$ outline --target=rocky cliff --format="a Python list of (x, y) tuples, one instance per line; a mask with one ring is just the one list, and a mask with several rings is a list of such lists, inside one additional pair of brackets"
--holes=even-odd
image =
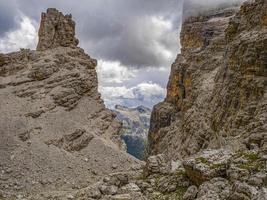
[(185, 158), (207, 148), (219, 148), (225, 146), (238, 149), (250, 148), (252, 143), (263, 149), (266, 149), (265, 135), (266, 131), (266, 60), (266, 1), (246, 2), (237, 13), (238, 8), (227, 8), (196, 17), (191, 17), (185, 20), (181, 34), (182, 53), (177, 58), (173, 65), (167, 90), (166, 100), (155, 107), (152, 114), (150, 133), (150, 149), (152, 154), (165, 153), (173, 158)]
[(19, 199), (30, 194), (46, 193), (53, 194), (53, 191), (68, 191), (85, 187), (96, 181), (102, 176), (109, 173), (129, 169), (140, 162), (120, 150), (119, 134), (121, 124), (115, 119), (116, 115), (105, 107), (98, 91), (98, 84), (96, 70), (97, 61), (85, 53), (81, 48), (77, 47), (78, 41), (75, 37), (75, 24), (72, 20), (71, 15), (64, 15), (55, 9), (48, 9), (46, 13), (43, 13), (39, 33), (39, 40), (37, 51), (22, 49), (18, 52), (6, 54), (0, 54), (0, 108), (1, 112), (0, 121), (0, 200), (4, 197), (10, 199), (14, 198)]
[[(148, 157), (142, 171), (138, 162), (120, 151), (113, 133), (119, 131), (119, 126), (111, 112), (105, 108), (98, 94), (95, 68), (96, 62), (77, 47), (77, 39), (61, 35), (67, 32), (73, 35), (74, 25), (70, 16), (63, 17), (65, 22), (41, 22), (42, 26), (53, 26), (39, 31), (40, 37), (47, 35), (53, 40), (51, 44), (39, 42), (38, 51), (23, 50), (18, 52), (0, 56), (0, 92), (1, 106), (0, 129), (2, 137), (0, 141), (0, 187), (0, 199), (64, 200), (69, 199), (85, 200), (89, 199), (118, 200), (261, 200), (267, 200), (267, 154), (266, 143), (267, 101), (266, 97), (267, 35), (267, 0), (252, 0), (239, 7), (221, 9), (186, 19), (181, 34), (182, 52), (173, 63), (166, 100), (153, 108), (149, 137), (151, 154), (159, 154)], [(62, 18), (61, 14), (54, 10), (49, 9), (47, 14), (43, 14), (42, 20)], [(49, 35), (58, 31), (62, 32), (57, 37)], [(68, 46), (59, 38), (68, 38)], [(67, 24), (67, 30), (60, 25)], [(46, 29), (55, 31), (42, 31)], [(51, 13), (56, 13), (52, 18)]]
[[(183, 24), (181, 35), (181, 43), (182, 47), (181, 52), (172, 66), (171, 74), (167, 88), (167, 96), (165, 101), (155, 106), (152, 115), (150, 133), (150, 147), (151, 153), (162, 153), (163, 148), (167, 154), (176, 156), (176, 158), (189, 156), (208, 146), (210, 142), (211, 137), (216, 135), (211, 127), (209, 113), (209, 107), (215, 85), (215, 78), (221, 66), (223, 65), (226, 46), (225, 31), (228, 26), (230, 20), (235, 14), (238, 8), (229, 8), (216, 11), (211, 11), (199, 16), (187, 18)], [(174, 143), (170, 143), (172, 137)]]
[(188, 181), (187, 190), (180, 198), (188, 200), (199, 199), (208, 200), (219, 199), (241, 200), (248, 199), (263, 200), (267, 199), (267, 155), (267, 56), (267, 1), (263, 0), (246, 1), (240, 8), (236, 7), (220, 9), (185, 19), (182, 29), (181, 36), (182, 51), (173, 64), (167, 90), (167, 97), (163, 102), (155, 106), (152, 112), (151, 123), (149, 134), (149, 150), (151, 155), (164, 154), (150, 157), (158, 159), (164, 155), (168, 161), (174, 160), (177, 166), (182, 166), (182, 172)]
[(77, 38), (75, 36), (75, 23), (72, 19), (71, 13), (70, 15), (63, 15), (60, 11), (59, 13), (56, 9), (50, 8), (47, 13), (42, 13), (41, 18), (41, 22), (38, 34), (39, 38), (39, 41), (37, 46), (37, 50), (43, 50), (60, 46), (65, 47), (73, 47), (77, 46), (79, 42)]

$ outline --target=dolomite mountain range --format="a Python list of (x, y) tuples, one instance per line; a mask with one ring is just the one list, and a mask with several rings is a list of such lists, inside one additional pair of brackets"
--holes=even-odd
[(36, 51), (22, 49), (18, 52), (0, 55), (0, 94), (1, 106), (0, 127), (1, 136), (0, 145), (0, 199), (59, 200), (71, 199), (90, 200), (96, 199), (109, 200), (168, 200), (267, 200), (267, 91), (267, 0), (250, 0), (241, 5), (214, 10), (184, 19), (181, 34), (182, 50), (173, 64), (167, 89), (167, 98), (153, 108), (148, 139), (148, 155), (144, 163), (125, 153), (125, 147), (119, 136), (121, 125), (116, 119), (116, 115), (105, 107), (97, 90), (98, 84), (96, 70), (97, 61), (93, 59), (77, 46), (78, 42), (75, 36), (75, 25), (71, 15), (64, 15), (56, 9), (48, 9), (42, 16), (39, 32), (39, 42)]

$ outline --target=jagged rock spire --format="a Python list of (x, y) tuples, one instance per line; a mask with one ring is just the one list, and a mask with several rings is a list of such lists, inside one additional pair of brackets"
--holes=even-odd
[(66, 47), (73, 46), (77, 46), (79, 42), (77, 38), (75, 38), (75, 23), (72, 19), (72, 15), (64, 15), (56, 9), (54, 8), (48, 8), (46, 13), (42, 13), (41, 18), (41, 22), (38, 34), (39, 37), (39, 41), (37, 46), (37, 50), (41, 50), (40, 51), (61, 46)]

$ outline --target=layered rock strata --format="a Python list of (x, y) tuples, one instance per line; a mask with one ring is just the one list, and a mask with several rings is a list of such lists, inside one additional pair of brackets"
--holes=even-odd
[(204, 149), (228, 146), (232, 149), (247, 149), (254, 145), (266, 151), (266, 124), (267, 120), (266, 111), (266, 53), (267, 40), (266, 27), (266, 1), (246, 2), (237, 13), (237, 8), (230, 8), (216, 11), (204, 16), (192, 17), (185, 20), (181, 34), (182, 53), (177, 58), (172, 68), (165, 101), (156, 106), (153, 111), (149, 136), (150, 142), (150, 150), (152, 154), (165, 153), (171, 158), (184, 158), (197, 153)]
[(223, 199), (236, 200), (267, 200), (267, 145), (267, 106), (266, 92), (267, 68), (267, 2), (263, 0), (246, 1), (239, 9), (234, 8), (219, 10), (201, 16), (188, 18), (184, 22), (181, 35), (182, 51), (173, 65), (168, 86), (168, 93), (165, 101), (155, 106), (153, 111), (149, 135), (150, 149), (151, 154), (164, 153), (168, 161), (173, 160), (181, 164), (185, 177), (189, 182), (186, 191), (177, 199), (192, 200), (219, 200)]
[[(229, 8), (218, 10), (201, 16), (189, 18), (185, 21), (181, 35), (183, 48), (172, 67), (166, 100), (155, 107), (153, 111), (149, 136), (151, 154), (158, 154), (149, 157), (143, 169), (139, 165), (135, 166), (136, 161), (120, 152), (112, 139), (119, 126), (111, 112), (105, 109), (94, 84), (89, 82), (96, 79), (93, 60), (79, 48), (72, 44), (67, 47), (57, 46), (50, 49), (35, 51), (23, 50), (19, 52), (0, 56), (0, 73), (1, 77), (0, 92), (2, 116), (0, 122), (2, 140), (0, 141), (1, 155), (0, 198), (9, 199), (11, 193), (16, 195), (17, 199), (43, 200), (50, 199), (74, 199), (83, 200), (88, 199), (117, 200), (175, 200), (179, 199), (188, 200), (263, 200), (267, 199), (266, 114), (266, 80), (267, 2), (263, 0), (255, 0), (246, 2), (241, 8)], [(59, 68), (47, 67), (33, 67), (38, 62), (45, 63), (56, 63)], [(64, 76), (70, 73), (78, 73), (74, 76)], [(72, 79), (79, 80), (78, 84)]]
[(83, 188), (100, 179), (102, 175), (127, 169), (140, 162), (121, 150), (119, 136), (121, 125), (115, 118), (115, 114), (106, 109), (98, 91), (98, 84), (96, 70), (97, 61), (85, 53), (83, 49), (77, 47), (78, 42), (75, 36), (75, 27), (70, 15), (65, 15), (54, 9), (48, 9), (47, 13), (43, 13), (39, 35), (39, 40), (37, 51), (22, 49), (18, 52), (0, 55), (0, 108), (1, 112), (0, 121), (0, 199), (4, 198), (11, 199), (15, 196), (23, 197), (32, 194)]

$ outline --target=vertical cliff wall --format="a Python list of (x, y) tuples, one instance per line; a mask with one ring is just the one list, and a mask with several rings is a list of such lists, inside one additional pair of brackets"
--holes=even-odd
[(205, 13), (199, 16), (187, 18), (183, 24), (181, 36), (182, 51), (173, 64), (167, 90), (167, 96), (165, 101), (155, 106), (153, 110), (149, 135), (150, 149), (150, 154), (166, 153), (170, 159), (185, 158), (207, 148), (218, 148), (226, 146), (235, 149), (249, 148), (254, 142), (259, 148), (266, 149), (266, 124), (267, 120), (266, 111), (266, 68), (267, 64), (266, 55), (267, 48), (266, 21), (266, 0), (257, 0), (245, 3), (241, 8), (237, 7), (227, 8)]

